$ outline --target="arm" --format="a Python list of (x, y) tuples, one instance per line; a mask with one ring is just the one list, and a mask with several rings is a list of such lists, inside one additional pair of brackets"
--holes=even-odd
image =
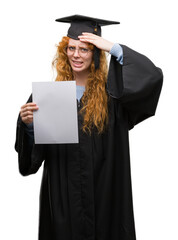
[(128, 122), (128, 128), (131, 129), (137, 124), (146, 119), (156, 114), (155, 113), (161, 90), (162, 86), (163, 79), (163, 75), (161, 69), (157, 67), (145, 56), (127, 47), (128, 46), (121, 45), (123, 50), (123, 67), (117, 62), (115, 57), (111, 58), (108, 76), (107, 87), (109, 95), (119, 100), (122, 105), (125, 112), (127, 116)]
[[(15, 145), (15, 149), (18, 153), (19, 170), (22, 175), (25, 176), (31, 174), (36, 173), (41, 165), (44, 159), (44, 152), (43, 145), (39, 144), (34, 144), (34, 140), (30, 140), (28, 130), (27, 132), (27, 127), (26, 123), (27, 123), (29, 119), (32, 119), (32, 117), (27, 117), (27, 113), (24, 109), (23, 111), (23, 115), (21, 110), (17, 121), (16, 140)], [(28, 103), (32, 102), (32, 96), (29, 97)], [(33, 137), (33, 130), (31, 133)], [(28, 111), (31, 109), (25, 109)], [(24, 123), (23, 119), (24, 120), (26, 121)], [(29, 114), (31, 115), (30, 111)]]
[[(154, 115), (155, 113), (161, 90), (162, 86), (163, 78), (162, 70), (158, 68), (145, 56), (123, 45), (120, 45), (123, 51), (123, 66), (117, 60), (117, 56), (112, 56), (110, 63), (108, 76), (107, 87), (108, 94), (112, 97), (119, 100), (127, 117), (128, 127), (130, 130), (137, 124), (142, 121)], [(112, 52), (112, 48), (114, 44), (96, 35), (89, 33), (83, 33), (83, 35), (78, 37), (81, 41), (88, 42), (93, 44), (97, 47), (103, 50), (108, 52)]]
[(117, 61), (121, 64), (123, 64), (123, 51), (121, 45), (117, 44), (117, 43), (115, 44), (101, 37), (91, 33), (83, 33), (83, 35), (77, 37), (83, 42), (86, 42), (94, 44), (96, 47), (100, 49), (110, 53), (112, 55), (116, 57)]

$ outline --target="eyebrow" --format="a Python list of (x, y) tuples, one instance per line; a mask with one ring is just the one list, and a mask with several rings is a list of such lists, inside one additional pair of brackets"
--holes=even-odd
[[(77, 46), (80, 48), (87, 48), (88, 50), (88, 46)], [(76, 47), (76, 46), (72, 44), (68, 44), (68, 46), (73, 47), (77, 48)]]

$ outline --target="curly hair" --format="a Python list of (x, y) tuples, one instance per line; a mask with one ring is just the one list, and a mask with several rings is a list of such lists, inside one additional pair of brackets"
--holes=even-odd
[[(106, 56), (104, 51), (101, 51), (100, 56), (100, 65), (99, 69), (95, 70), (94, 60), (93, 59), (90, 68), (90, 72), (87, 81), (84, 94), (82, 98), (82, 108), (80, 112), (84, 114), (83, 127), (83, 131), (91, 134), (91, 129), (96, 128), (99, 134), (103, 132), (108, 122), (108, 98), (106, 90), (106, 85), (108, 69), (107, 64)], [(53, 61), (52, 64), (56, 69), (57, 73), (56, 81), (66, 81), (74, 79), (72, 69), (69, 63), (67, 55), (65, 50), (67, 46), (69, 41), (69, 37), (63, 37), (62, 40), (57, 47), (57, 52)], [(92, 50), (94, 49), (94, 45), (88, 43), (88, 47)]]

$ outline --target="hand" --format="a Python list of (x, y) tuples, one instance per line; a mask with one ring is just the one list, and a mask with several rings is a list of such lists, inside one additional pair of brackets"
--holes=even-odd
[(38, 106), (34, 103), (28, 103), (26, 104), (21, 107), (20, 114), (22, 120), (25, 124), (29, 124), (33, 122), (33, 111), (34, 111), (38, 110)]
[(101, 37), (91, 33), (82, 33), (82, 35), (78, 36), (78, 37), (81, 42), (85, 42), (90, 43), (94, 45), (98, 48), (107, 52), (110, 52), (111, 49), (114, 44), (115, 43), (109, 42), (110, 41), (104, 39)]

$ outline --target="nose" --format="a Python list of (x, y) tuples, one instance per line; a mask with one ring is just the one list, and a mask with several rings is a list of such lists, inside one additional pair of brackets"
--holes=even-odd
[(79, 49), (75, 49), (74, 55), (72, 56), (76, 57), (80, 57), (79, 53)]

